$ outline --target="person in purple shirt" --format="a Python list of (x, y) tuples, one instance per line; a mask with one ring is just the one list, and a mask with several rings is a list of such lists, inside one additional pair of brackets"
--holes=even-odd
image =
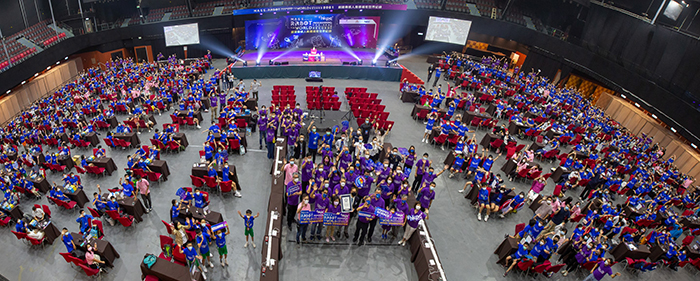
[[(322, 163), (320, 163), (316, 165), (317, 168), (315, 172), (314, 173), (314, 179), (316, 182), (320, 182), (327, 178), (329, 171), (327, 171)], [(331, 169), (334, 169), (334, 167), (331, 167)]]
[(364, 196), (368, 195), (371, 190), (373, 182), (374, 182), (374, 178), (370, 175), (372, 171), (370, 170), (365, 170), (364, 179), (365, 179), (364, 184), (360, 190), (359, 193), (362, 195), (360, 196)]
[[(326, 188), (322, 188), (316, 187), (310, 194), (310, 198), (314, 198), (315, 202), (315, 210), (326, 210), (329, 204), (330, 199), (328, 190)], [(310, 240), (314, 241), (314, 237), (315, 239), (322, 240), (321, 233), (323, 226), (323, 222), (317, 223), (312, 224), (311, 229), (310, 236)]]
[[(356, 230), (353, 239), (353, 243), (359, 243), (356, 245), (360, 246), (364, 245), (365, 236), (366, 236), (370, 222), (374, 220), (374, 215), (375, 207), (373, 206), (369, 197), (365, 197), (364, 202), (359, 206), (355, 209), (358, 213), (358, 219), (356, 225)], [(372, 214), (371, 219), (364, 216), (359, 214), (360, 211), (365, 213)], [(359, 236), (359, 242), (357, 241)]]
[(351, 165), (347, 171), (343, 170), (340, 171), (343, 172), (348, 184), (352, 186), (355, 186), (354, 182), (355, 184), (356, 178), (360, 175), (355, 174), (355, 168), (352, 166)]
[(301, 162), (300, 170), (301, 172), (301, 176), (302, 186), (305, 191), (308, 188), (310, 180), (313, 178), (314, 167), (314, 163), (313, 162), (310, 155), (307, 155)]
[(409, 151), (409, 154), (405, 157), (404, 164), (406, 170), (407, 170), (406, 174), (410, 175), (411, 172), (413, 168), (417, 156), (415, 152), (415, 147), (413, 146), (411, 146), (408, 151)]
[(384, 181), (391, 173), (391, 169), (389, 167), (389, 163), (388, 159), (386, 159), (383, 161), (383, 165), (379, 167), (376, 169), (377, 181), (378, 182)]
[(337, 196), (350, 193), (350, 188), (347, 184), (345, 179), (343, 178), (342, 177), (339, 184), (334, 186), (333, 191), (333, 195), (336, 196)]
[(352, 157), (347, 147), (343, 147), (342, 151), (339, 153), (336, 159), (336, 163), (338, 163), (338, 168), (341, 169), (347, 169), (350, 164), (352, 161)]
[(429, 157), (428, 153), (424, 153), (422, 158), (417, 161), (416, 166), (416, 175), (412, 185), (412, 190), (415, 194), (417, 192), (419, 188), (422, 183), (424, 174), (428, 173), (428, 167), (432, 166), (432, 161), (427, 158)]
[(274, 155), (274, 149), (275, 145), (274, 144), (276, 133), (276, 129), (275, 122), (271, 120), (271, 121), (268, 122), (266, 133), (266, 138), (268, 154), (267, 155), (268, 159), (273, 159)]
[(424, 210), (428, 210), (430, 207), (435, 197), (435, 191), (434, 191), (436, 186), (435, 182), (431, 182), (429, 187), (426, 187), (422, 189), (419, 193), (418, 198), (419, 196), (419, 201)]
[[(371, 204), (376, 208), (382, 208), (386, 209), (386, 205), (385, 201), (382, 197), (382, 189), (380, 188), (376, 188), (375, 191), (374, 195), (371, 196)], [(368, 232), (367, 241), (367, 242), (371, 243), (372, 241), (372, 236), (378, 220), (379, 219), (375, 218), (368, 223), (370, 223)]]
[(431, 167), (428, 169), (428, 173), (424, 174), (423, 179), (423, 181), (420, 186), (419, 189), (421, 189), (427, 186), (443, 173), (447, 170), (444, 169), (436, 174), (433, 167)]
[[(340, 215), (341, 211), (340, 201), (338, 196), (333, 195), (331, 198), (332, 203), (328, 205), (326, 212), (334, 213)], [(330, 225), (326, 227), (326, 243), (330, 242), (329, 239), (331, 239), (335, 242), (335, 238), (333, 235), (335, 232), (335, 228), (337, 228), (333, 225)]]
[(394, 193), (394, 181), (393, 177), (389, 176), (388, 178), (383, 181), (378, 183), (377, 188), (381, 190), (381, 194), (380, 192), (382, 198), (385, 202), (384, 206), (388, 205), (389, 200)]
[(257, 122), (258, 127), (259, 131), (259, 145), (260, 145), (259, 149), (262, 149), (263, 144), (263, 140), (266, 139), (267, 129), (268, 120), (267, 116), (264, 105), (261, 110), (258, 111), (259, 115)]
[(619, 272), (613, 274), (611, 267), (610, 267), (612, 263), (610, 259), (604, 259), (598, 262), (590, 272), (590, 274), (583, 281), (598, 281), (603, 279), (606, 275), (610, 275), (612, 279), (622, 274)]
[(302, 193), (301, 185), (298, 172), (293, 175), (293, 180), (288, 183), (286, 187), (287, 201), (287, 224), (291, 232), (292, 223), (294, 222), (294, 216), (297, 212), (297, 207), (299, 203), (299, 197)]
[(408, 200), (408, 195), (405, 194), (398, 197), (395, 195), (393, 196), (394, 200), (393, 201), (395, 206), (397, 210), (398, 211), (404, 214), (408, 214), (410, 210), (410, 207), (407, 200)]
[(405, 219), (406, 227), (402, 240), (398, 242), (399, 245), (404, 246), (406, 241), (410, 238), (418, 226), (420, 221), (424, 219), (428, 219), (428, 211), (425, 212), (421, 211), (421, 203), (416, 201), (412, 210), (406, 213)]

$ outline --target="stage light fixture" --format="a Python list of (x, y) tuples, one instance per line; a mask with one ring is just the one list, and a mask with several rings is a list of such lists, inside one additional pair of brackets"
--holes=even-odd
[(693, 143), (691, 143), (691, 147), (693, 147), (695, 149), (699, 148)]
[(63, 58), (66, 60), (68, 60), (68, 57)]
[(637, 103), (634, 104), (634, 105), (639, 108), (641, 106)]
[(273, 12), (274, 15), (276, 15), (276, 12)]
[(60, 64), (60, 61), (58, 61), (57, 60), (56, 65)]
[(363, 63), (362, 59), (359, 59), (358, 61), (358, 65), (362, 65)]
[(21, 84), (22, 85), (26, 84), (26, 81), (22, 81)]
[(247, 67), (248, 64), (247, 61), (243, 61), (243, 67)]
[(362, 12), (363, 10), (364, 9), (360, 9), (359, 12)]
[(385, 67), (390, 67), (391, 64), (388, 60), (385, 64)]
[(269, 60), (269, 65), (273, 65), (274, 61), (273, 63), (273, 60)]
[(12, 91), (10, 90), (8, 90), (7, 89), (6, 94), (8, 94)]
[(678, 131), (674, 128), (672, 127), (671, 127), (670, 130), (675, 133)]
[(375, 59), (373, 62), (372, 60), (371, 66), (376, 67), (377, 65), (377, 63)]
[(627, 98), (626, 95), (622, 94), (621, 93), (621, 97), (626, 99)]
[(262, 63), (258, 60), (257, 62), (256, 60), (256, 66), (260, 66), (261, 64)]
[(656, 115), (654, 114), (650, 115), (655, 119), (658, 119)]
[(37, 77), (39, 74), (40, 73), (35, 73), (34, 77)]

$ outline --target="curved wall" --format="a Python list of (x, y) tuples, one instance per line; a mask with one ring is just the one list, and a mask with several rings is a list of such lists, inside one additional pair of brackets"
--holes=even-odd
[[(472, 20), (472, 32), (512, 40), (531, 47), (523, 68), (540, 68), (543, 74), (552, 77), (560, 68), (564, 74), (577, 70), (602, 82), (612, 89), (625, 94), (651, 113), (655, 113), (665, 123), (675, 127), (686, 139), (700, 143), (700, 126), (695, 126), (700, 120), (700, 113), (691, 105), (678, 97), (700, 82), (692, 68), (685, 61), (691, 61), (699, 68), (700, 49), (696, 40), (689, 40), (682, 34), (669, 34), (670, 30), (640, 22), (636, 23), (620, 17), (627, 17), (609, 12), (599, 12), (592, 9), (584, 32), (585, 48), (512, 23), (460, 13), (441, 11), (411, 10), (407, 11), (365, 11), (363, 15), (382, 16), (382, 25), (404, 26), (406, 31), (425, 30), (429, 16), (441, 16)], [(54, 62), (68, 55), (87, 50), (98, 50), (105, 51), (142, 45), (152, 45), (154, 54), (182, 53), (181, 47), (164, 47), (162, 26), (194, 22), (199, 22), (202, 37), (210, 39), (232, 49), (236, 48), (232, 28), (243, 26), (246, 20), (260, 17), (256, 15), (235, 17), (231, 16), (211, 17), (164, 22), (103, 31), (70, 38), (22, 63), (22, 67), (14, 67), (0, 74), (0, 94)], [(663, 73), (665, 78), (672, 78), (678, 75), (692, 75), (691, 78), (683, 77), (685, 88), (662, 83), (649, 73)], [(606, 29), (617, 30), (624, 33), (629, 42), (622, 40), (609, 41), (612, 35), (600, 33)], [(207, 51), (190, 48), (188, 54), (192, 57), (201, 55)], [(412, 46), (422, 45), (422, 38), (410, 35)], [(645, 52), (634, 52), (631, 57), (625, 55), (635, 48), (630, 41)], [(636, 32), (634, 28), (623, 27), (634, 23), (646, 32)], [(628, 63), (628, 59), (646, 61), (633, 66)], [(663, 56), (656, 64), (650, 63), (655, 56)], [(656, 65), (653, 71), (645, 68)], [(627, 47), (621, 47), (625, 42)]]

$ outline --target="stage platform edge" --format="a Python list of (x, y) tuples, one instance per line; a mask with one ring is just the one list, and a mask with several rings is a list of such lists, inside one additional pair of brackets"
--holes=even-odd
[(307, 78), (310, 71), (320, 71), (322, 79), (352, 79), (365, 80), (392, 81), (399, 82), (402, 74), (402, 68), (365, 65), (360, 66), (344, 65), (282, 65), (278, 66), (246, 66), (248, 67), (239, 66), (231, 68), (231, 71), (237, 79), (255, 79), (278, 78)]

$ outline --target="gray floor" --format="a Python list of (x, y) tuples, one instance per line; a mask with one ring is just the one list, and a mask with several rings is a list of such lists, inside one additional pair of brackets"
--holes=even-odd
[[(504, 268), (496, 264), (496, 256), (492, 254), (507, 232), (512, 234), (515, 224), (527, 221), (533, 214), (527, 209), (504, 219), (494, 218), (487, 222), (477, 221), (474, 210), (457, 190), (466, 182), (458, 178), (450, 179), (444, 175), (436, 180), (438, 185), (436, 198), (432, 206), (428, 223), (448, 280), (508, 280), (523, 279), (514, 274), (503, 279)], [(416, 273), (410, 261), (408, 248), (395, 246), (393, 241), (380, 241), (378, 230), (374, 236), (374, 243), (361, 247), (353, 246), (342, 240), (332, 244), (309, 244), (298, 246), (294, 243), (283, 242), (282, 249), (285, 256), (280, 265), (282, 280), (416, 280)], [(243, 198), (211, 196), (211, 209), (222, 212), (231, 225), (232, 234), (229, 239), (229, 268), (214, 267), (207, 275), (209, 280), (258, 280), (261, 257), (259, 249), (243, 249), (244, 238), (240, 220), (235, 211), (249, 209), (262, 212), (255, 226), (255, 233), (262, 234), (266, 218), (265, 211), (269, 194), (269, 163), (263, 152), (257, 150), (257, 133), (249, 137), (249, 153), (243, 156), (233, 156), (229, 161), (236, 165), (243, 190)], [(167, 160), (172, 174), (169, 181), (153, 185), (154, 212), (146, 215), (143, 222), (128, 228), (105, 225), (106, 239), (112, 243), (121, 256), (113, 270), (102, 277), (106, 280), (138, 280), (140, 276), (139, 265), (144, 253), (159, 253), (159, 236), (166, 233), (160, 220), (168, 220), (169, 203), (178, 187), (189, 186), (190, 165), (198, 160), (204, 136), (200, 130), (184, 129), (191, 145), (185, 152), (178, 154), (164, 154), (162, 159)], [(12, 254), (0, 264), (0, 273), (10, 280), (89, 280), (82, 271), (71, 268), (58, 253), (66, 250), (59, 240), (45, 248), (30, 248), (19, 241), (7, 230), (0, 238), (5, 253)], [(415, 145), (418, 153), (429, 152), (434, 163), (441, 163), (448, 152), (420, 142), (424, 125), (409, 118), (412, 105), (398, 101), (397, 82), (325, 79), (323, 86), (334, 86), (340, 92), (346, 87), (361, 86), (379, 95), (396, 126), (386, 140), (399, 148)], [(637, 275), (625, 273), (615, 280), (693, 280), (692, 271), (685, 269), (675, 272), (665, 269)], [(304, 107), (304, 86), (311, 85), (299, 79), (265, 79), (261, 88), (261, 104), (269, 104), (272, 85), (296, 85), (297, 99)], [(73, 231), (77, 230), (76, 213), (51, 207), (54, 221), (59, 228), (66, 227)], [(104, 188), (117, 186), (118, 174), (99, 179), (83, 175), (83, 182), (90, 199), (97, 183)], [(412, 57), (400, 62), (425, 80), (427, 65), (424, 57)], [(108, 150), (108, 155), (114, 158), (122, 176), (126, 155), (134, 150)], [(33, 203), (47, 204), (46, 199), (38, 201), (24, 201), (23, 210), (27, 213)], [(567, 278), (555, 275), (554, 280), (581, 280), (583, 275), (572, 274)], [(170, 122), (166, 114), (156, 117), (159, 124)], [(521, 183), (514, 185), (517, 191), (527, 190), (529, 186)], [(543, 193), (551, 193), (553, 186), (551, 180)], [(500, 168), (504, 162), (500, 158), (494, 165), (494, 169)], [(59, 181), (60, 174), (50, 175), (49, 180)], [(139, 137), (145, 142), (149, 136), (145, 133)], [(480, 140), (485, 132), (479, 131), (476, 138)], [(79, 155), (88, 151), (73, 150)], [(217, 61), (215, 65), (221, 67), (223, 62)], [(209, 116), (205, 114), (205, 121), (210, 121)], [(614, 270), (623, 270), (619, 265)]]

